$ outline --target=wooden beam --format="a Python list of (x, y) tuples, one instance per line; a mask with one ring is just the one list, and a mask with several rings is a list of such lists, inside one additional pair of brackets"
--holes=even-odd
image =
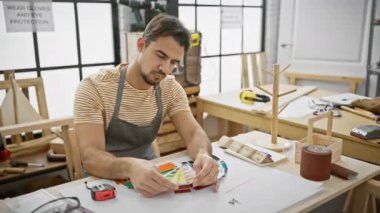
[(58, 126), (65, 126), (63, 125), (73, 126), (73, 118), (71, 117), (64, 117), (66, 118), (51, 119), (43, 120), (32, 122), (25, 123), (0, 127), (0, 133), (2, 136), (18, 134), (20, 133), (32, 131), (38, 129), (45, 129)]

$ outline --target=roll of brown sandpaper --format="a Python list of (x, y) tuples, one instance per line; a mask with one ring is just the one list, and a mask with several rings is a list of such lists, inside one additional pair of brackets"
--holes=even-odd
[(302, 148), (301, 155), (300, 172), (301, 176), (307, 179), (315, 181), (323, 181), (329, 179), (330, 175), (331, 167), (331, 161), (332, 153), (330, 149), (326, 147), (320, 145), (310, 144), (312, 145), (307, 145)]

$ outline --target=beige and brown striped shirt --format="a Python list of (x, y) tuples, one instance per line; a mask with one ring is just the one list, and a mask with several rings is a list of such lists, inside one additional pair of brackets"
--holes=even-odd
[[(105, 129), (107, 128), (114, 111), (118, 82), (120, 75), (120, 71), (118, 67), (115, 68), (103, 70), (82, 80), (77, 88), (74, 105), (74, 124), (89, 123), (103, 124)], [(134, 88), (126, 81), (125, 81), (119, 114), (120, 119), (127, 121), (136, 125), (145, 125), (150, 124), (157, 112), (157, 108), (156, 99), (153, 86), (147, 90), (139, 90)], [(175, 80), (174, 76), (169, 75), (160, 82), (163, 109), (163, 116), (167, 115), (170, 117), (183, 110), (190, 110), (186, 94), (181, 85)]]

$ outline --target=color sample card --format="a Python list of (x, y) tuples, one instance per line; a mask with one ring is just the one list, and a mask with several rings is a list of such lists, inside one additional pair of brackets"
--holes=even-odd
[(192, 167), (188, 166), (188, 164), (182, 164), (182, 165), (176, 168), (170, 172), (162, 175), (168, 180), (179, 186), (187, 185), (191, 185), (195, 177), (195, 173)]
[[(209, 186), (204, 186), (192, 187), (192, 183), (196, 175), (193, 166), (193, 161), (186, 161), (179, 164), (173, 162), (169, 162), (162, 164), (158, 166), (160, 172), (165, 178), (178, 186), (178, 189), (174, 193), (182, 193), (191, 192), (191, 188), (198, 190)], [(226, 163), (215, 156), (215, 158), (219, 164), (219, 169), (218, 180), (226, 176), (228, 168)], [(121, 180), (115, 180), (115, 184), (122, 184), (130, 189), (134, 189), (133, 185), (129, 178)]]
[(160, 173), (164, 173), (174, 169), (175, 167), (176, 169), (176, 164), (172, 162), (167, 162), (169, 163), (166, 163), (159, 165), (159, 169)]

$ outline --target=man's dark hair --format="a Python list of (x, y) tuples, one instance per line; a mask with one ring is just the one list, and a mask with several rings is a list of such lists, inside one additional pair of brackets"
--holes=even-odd
[(153, 41), (160, 37), (172, 36), (176, 40), (180, 46), (184, 47), (186, 53), (189, 48), (190, 44), (190, 34), (189, 32), (176, 17), (170, 15), (164, 14), (159, 14), (152, 19), (147, 25), (143, 34), (143, 38), (145, 39), (147, 46)]

